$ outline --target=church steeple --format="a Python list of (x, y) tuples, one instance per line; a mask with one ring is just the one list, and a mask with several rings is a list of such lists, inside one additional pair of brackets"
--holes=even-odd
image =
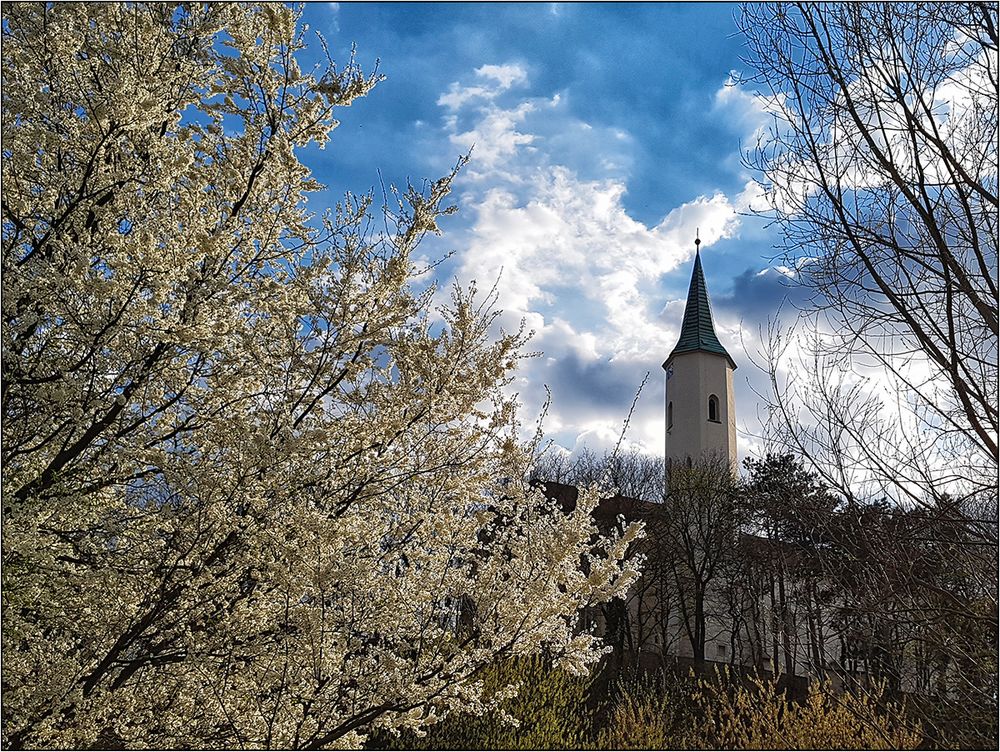
[(689, 461), (712, 457), (724, 457), (734, 468), (737, 461), (733, 375), (736, 365), (716, 335), (700, 255), (700, 239), (696, 239), (696, 254), (678, 343), (663, 364), (666, 375), (666, 412), (665, 451), (668, 468), (674, 460)]
[[(679, 340), (667, 360), (672, 359), (675, 355), (686, 352), (705, 351), (726, 357), (733, 369), (738, 367), (719, 340), (715, 332), (710, 303), (700, 257), (700, 248), (696, 253)], [(696, 240), (696, 247), (700, 244), (700, 240)]]

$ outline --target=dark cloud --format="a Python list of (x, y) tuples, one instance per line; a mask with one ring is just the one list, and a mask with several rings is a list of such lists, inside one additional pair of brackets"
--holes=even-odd
[(762, 273), (757, 269), (751, 267), (734, 277), (732, 283), (732, 292), (728, 295), (712, 295), (713, 309), (726, 316), (742, 319), (749, 324), (765, 323), (776, 315), (780, 309), (783, 313), (792, 312), (805, 307), (809, 297), (809, 291), (795, 280), (788, 277), (771, 266)]
[(572, 352), (563, 352), (554, 356), (553, 361), (534, 374), (535, 378), (541, 378), (551, 387), (553, 395), (553, 406), (561, 415), (572, 416), (576, 420), (591, 418), (615, 418), (623, 420), (646, 371), (651, 370), (657, 365), (605, 359), (585, 361)]

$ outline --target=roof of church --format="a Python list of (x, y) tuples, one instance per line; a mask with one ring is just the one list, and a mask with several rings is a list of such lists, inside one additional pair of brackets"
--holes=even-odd
[(715, 332), (710, 303), (699, 253), (697, 250), (679, 340), (667, 360), (668, 363), (675, 355), (688, 352), (701, 351), (717, 354), (727, 358), (734, 371), (737, 366), (718, 338)]

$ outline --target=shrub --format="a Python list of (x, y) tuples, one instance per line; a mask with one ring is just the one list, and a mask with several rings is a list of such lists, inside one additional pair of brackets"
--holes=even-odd
[(752, 679), (745, 685), (720, 681), (703, 681), (693, 701), (698, 709), (697, 729), (687, 746), (714, 749), (914, 749), (922, 739), (918, 725), (908, 720), (902, 708), (892, 703), (882, 703), (881, 691), (873, 695), (834, 691), (830, 684), (813, 682), (804, 701), (797, 704), (780, 690), (775, 680)]
[(774, 679), (742, 679), (724, 672), (709, 680), (665, 674), (652, 678), (619, 681), (606, 723), (596, 736), (598, 749), (913, 749), (923, 738), (918, 724), (912, 723), (898, 705), (882, 702), (880, 690), (871, 695), (834, 692), (829, 684), (813, 683), (802, 703), (791, 700)]
[[(576, 678), (536, 657), (498, 661), (483, 676), (488, 698), (513, 685), (520, 685), (516, 695), (500, 703), (499, 711), (480, 716), (452, 712), (420, 738), (408, 730), (395, 737), (384, 731), (372, 736), (368, 747), (383, 749), (622, 749), (915, 749), (923, 738), (919, 725), (909, 719), (901, 706), (883, 701), (881, 690), (870, 693), (836, 692), (829, 683), (812, 683), (803, 701), (792, 700), (774, 679), (740, 678), (723, 672), (708, 680), (668, 673), (618, 679), (612, 686), (612, 698), (606, 708), (596, 707), (589, 695), (594, 677)], [(516, 725), (505, 718), (506, 714), (518, 720)]]
[(687, 739), (692, 730), (693, 698), (699, 684), (691, 677), (687, 678), (671, 673), (661, 673), (655, 676), (633, 677), (616, 682), (614, 695), (606, 723), (597, 734), (597, 748), (602, 749), (659, 749), (688, 747)]
[(577, 677), (552, 666), (539, 655), (500, 661), (489, 667), (482, 677), (488, 699), (512, 685), (518, 685), (517, 695), (501, 702), (500, 711), (479, 716), (453, 711), (440, 722), (430, 727), (423, 738), (408, 730), (395, 737), (383, 731), (371, 737), (368, 747), (385, 749), (570, 749), (591, 746), (592, 722), (586, 707), (592, 677)]

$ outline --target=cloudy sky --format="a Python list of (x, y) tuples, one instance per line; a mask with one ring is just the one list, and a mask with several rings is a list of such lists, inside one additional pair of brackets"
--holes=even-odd
[(341, 126), (325, 151), (311, 150), (302, 156), (328, 188), (331, 202), (346, 189), (362, 192), (381, 182), (399, 185), (442, 176), (472, 147), (472, 160), (455, 185), (460, 212), (442, 223), (443, 234), (420, 247), (431, 260), (453, 250), (453, 257), (436, 271), (438, 282), (477, 280), (480, 290), (496, 283), (505, 324), (515, 328), (522, 319), (536, 333), (529, 348), (545, 353), (525, 364), (516, 383), (530, 424), (550, 387), (552, 401), (546, 425), (548, 435), (569, 450), (613, 447), (640, 383), (650, 373), (627, 434), (628, 443), (653, 455), (663, 452), (663, 361), (677, 340), (692, 263), (696, 228), (700, 228), (703, 259), (718, 335), (740, 366), (735, 375), (740, 456), (752, 450), (758, 423), (753, 387), (762, 388), (761, 375), (749, 360), (759, 345), (759, 326), (775, 313), (787, 291), (771, 250), (777, 239), (751, 211), (761, 200), (739, 154), (767, 121), (754, 94), (732, 85), (733, 72), (741, 70), (741, 41), (733, 18), (739, 7), (725, 3), (631, 4), (314, 4), (306, 6), (304, 21), (327, 37), (334, 60), (345, 60), (353, 43), (362, 68), (377, 66), (387, 78), (371, 95), (340, 113)]

